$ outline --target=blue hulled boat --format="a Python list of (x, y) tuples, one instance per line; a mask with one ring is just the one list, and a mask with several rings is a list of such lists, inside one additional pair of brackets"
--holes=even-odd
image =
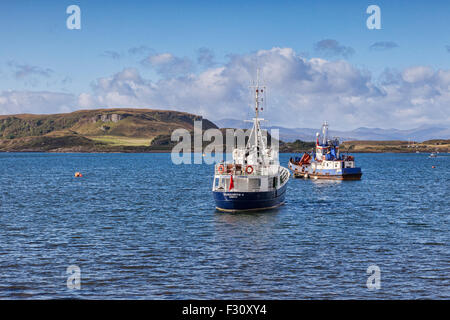
[(217, 209), (221, 211), (230, 212), (234, 212), (269, 209), (278, 207), (284, 204), (287, 184), (290, 174), (288, 169), (279, 165), (278, 156), (278, 151), (268, 147), (266, 138), (262, 133), (260, 122), (264, 119), (258, 118), (262, 97), (265, 87), (260, 85), (258, 79), (256, 85), (251, 87), (255, 93), (255, 118), (252, 119), (253, 125), (248, 140), (244, 147), (235, 147), (232, 156), (232, 161), (229, 163), (220, 163), (215, 165), (215, 173), (213, 187), (212, 189)]

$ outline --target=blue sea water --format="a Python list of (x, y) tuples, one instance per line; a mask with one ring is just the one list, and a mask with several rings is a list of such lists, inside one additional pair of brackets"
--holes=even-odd
[[(25, 299), (69, 298), (92, 299), (391, 299), (450, 299), (450, 193), (450, 154), (431, 159), (425, 154), (356, 154), (356, 160), (363, 170), (362, 180), (338, 182), (290, 179), (288, 185), (286, 205), (277, 210), (247, 214), (226, 214), (215, 211), (211, 192), (213, 165), (173, 165), (169, 154), (78, 154), (2, 153), (0, 157), (0, 298)], [(81, 288), (77, 290), (67, 288), (67, 267), (77, 265), (81, 271)], [(367, 268), (372, 265), (379, 266), (381, 288), (373, 291), (367, 288)], [(290, 154), (280, 154), (281, 162), (286, 166)], [(82, 172), (83, 178), (73, 178), (76, 171)]]

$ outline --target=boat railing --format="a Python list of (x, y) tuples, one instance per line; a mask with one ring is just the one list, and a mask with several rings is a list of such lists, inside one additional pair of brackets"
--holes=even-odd
[(283, 184), (285, 180), (286, 181), (289, 178), (290, 174), (289, 170), (288, 170), (284, 168), (283, 167), (280, 177), (280, 183)]
[(277, 165), (251, 165), (231, 164), (221, 163), (215, 165), (215, 175), (228, 175), (249, 176), (268, 175), (277, 174), (279, 166)]

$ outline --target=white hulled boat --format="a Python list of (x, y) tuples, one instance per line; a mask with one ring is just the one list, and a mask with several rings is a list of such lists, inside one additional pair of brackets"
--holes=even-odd
[(293, 172), (294, 177), (299, 177), (319, 179), (354, 180), (358, 180), (361, 179), (362, 173), (361, 168), (355, 166), (355, 160), (353, 156), (347, 155), (342, 155), (339, 150), (339, 139), (328, 139), (328, 123), (324, 122), (322, 129), (322, 142), (319, 141), (320, 135), (318, 132), (316, 136), (316, 149), (315, 153), (304, 153), (301, 158), (291, 158), (288, 165)]

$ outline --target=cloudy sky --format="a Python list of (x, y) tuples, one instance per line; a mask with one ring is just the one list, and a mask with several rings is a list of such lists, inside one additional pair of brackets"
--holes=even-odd
[[(450, 126), (450, 1), (309, 1), (256, 1), (252, 0), (228, 1), (98, 1), (42, 1), (4, 0), (0, 5), (0, 114), (69, 112), (73, 110), (106, 107), (140, 107), (177, 110), (200, 114), (213, 121), (226, 118), (243, 119), (251, 116), (249, 85), (259, 66), (267, 87), (267, 105), (264, 116), (271, 124), (289, 127), (318, 127), (326, 118), (334, 129), (348, 130), (364, 126), (371, 127), (409, 129), (425, 125)], [(69, 30), (66, 26), (66, 8), (74, 3), (81, 8), (81, 30)], [(368, 30), (366, 8), (373, 3), (381, 8), (381, 30)]]

